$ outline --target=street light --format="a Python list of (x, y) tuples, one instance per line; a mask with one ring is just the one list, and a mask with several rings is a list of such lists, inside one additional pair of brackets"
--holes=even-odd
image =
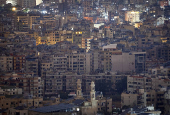
[(14, 7), (13, 6), (12, 11), (16, 11), (16, 8)]

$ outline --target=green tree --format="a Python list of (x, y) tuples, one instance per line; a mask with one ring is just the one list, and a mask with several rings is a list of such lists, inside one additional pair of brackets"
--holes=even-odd
[(105, 95), (108, 94), (106, 95), (110, 94), (111, 94), (111, 93), (113, 89), (112, 90), (112, 85), (111, 81), (107, 81), (103, 79), (104, 80), (96, 80), (95, 83), (95, 89), (96, 91), (100, 91), (104, 94), (102, 95)]
[(120, 94), (127, 89), (127, 77), (124, 77), (124, 78), (117, 82), (116, 83), (116, 92)]

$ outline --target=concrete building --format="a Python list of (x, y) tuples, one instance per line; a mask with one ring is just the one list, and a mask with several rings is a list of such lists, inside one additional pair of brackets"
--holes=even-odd
[(128, 93), (122, 93), (121, 96), (121, 107), (128, 106), (132, 107), (137, 106), (137, 101), (138, 103), (137, 97), (138, 99), (138, 94)]
[(62, 56), (54, 55), (53, 58), (53, 62), (54, 70), (60, 71), (58, 70), (65, 71), (67, 70), (67, 57), (66, 56)]
[(0, 6), (1, 6), (6, 4), (6, 0), (0, 0)]
[(82, 73), (86, 73), (86, 61), (85, 54), (75, 53), (71, 54), (66, 54), (67, 60), (67, 70), (71, 70), (75, 72)]
[(121, 94), (121, 107), (126, 106), (134, 107), (135, 106), (153, 106), (158, 109), (159, 108), (163, 113), (164, 109), (164, 95), (165, 91), (158, 91), (152, 90), (148, 92), (144, 91), (144, 89), (139, 89), (139, 92), (137, 93), (128, 93), (126, 92), (125, 94), (125, 92)]
[(39, 71), (38, 64), (38, 60), (35, 56), (35, 58), (31, 57), (30, 59), (30, 57), (26, 57), (26, 70), (25, 68), (26, 72), (34, 72), (34, 75), (37, 76)]
[(86, 49), (86, 53), (87, 52), (89, 51), (91, 47), (90, 46), (90, 40), (93, 38), (82, 38), (82, 46), (81, 44), (82, 48)]
[(145, 71), (145, 64), (146, 56), (146, 52), (132, 52), (132, 55), (135, 55), (135, 72), (138, 73), (145, 73), (146, 69)]
[(13, 65), (14, 71), (21, 71), (25, 70), (25, 64), (26, 60), (25, 59), (25, 55), (15, 55), (13, 58)]
[(135, 71), (135, 55), (133, 55), (129, 53), (123, 53), (120, 55), (113, 55), (111, 56), (112, 66), (112, 71), (117, 72), (130, 72)]
[(17, 0), (17, 4), (21, 6), (22, 7), (26, 8), (30, 8), (36, 6), (36, 0)]
[(28, 115), (28, 111), (26, 107), (22, 106), (17, 106), (19, 107), (10, 108), (8, 109), (8, 113), (11, 115), (21, 114), (22, 115)]
[(127, 79), (127, 91), (130, 92), (137, 92), (139, 89), (143, 89), (148, 92), (152, 90), (158, 90), (163, 87), (166, 88), (169, 86), (169, 79), (164, 78), (166, 77), (161, 78), (157, 77), (153, 78), (155, 77), (152, 78), (150, 77), (134, 76), (128, 76)]
[(44, 93), (45, 95), (56, 94), (60, 91), (66, 91), (66, 87), (65, 76), (61, 75), (52, 74), (52, 73), (49, 74), (47, 73), (44, 79), (44, 85), (45, 89), (44, 87)]
[(140, 20), (140, 13), (137, 11), (126, 11), (125, 14), (125, 21), (128, 21), (132, 23), (139, 22)]
[(170, 114), (170, 110), (169, 109), (170, 105), (169, 101), (170, 103), (170, 90), (169, 90), (165, 92), (164, 97), (165, 98), (164, 103), (165, 111), (164, 109), (164, 114)]
[[(89, 67), (86, 65), (87, 68), (90, 68), (90, 72), (94, 72), (98, 70), (100, 70), (98, 71), (102, 70), (102, 65), (101, 61), (102, 63), (101, 58), (102, 57), (101, 54), (102, 52), (98, 50), (94, 50), (90, 52), (90, 67)], [(86, 55), (86, 57), (87, 57), (87, 56)], [(86, 59), (86, 61), (87, 61), (87, 60)]]
[(13, 95), (10, 99), (10, 97), (8, 98), (4, 96), (1, 96), (0, 107), (4, 109), (7, 109), (20, 106), (24, 106), (28, 107), (28, 108), (33, 106), (37, 107), (41, 107), (43, 104), (42, 105), (43, 99), (44, 98), (32, 98), (28, 97), (30, 98), (26, 97), (23, 97), (23, 95)]
[(0, 56), (0, 69), (3, 71), (12, 71), (13, 69), (13, 56), (7, 56), (4, 55)]
[(21, 83), (18, 84), (20, 88), (21, 86), (23, 89), (24, 94), (36, 96), (34, 97), (42, 97), (43, 95), (43, 83), (41, 77), (37, 77), (29, 76), (27, 77), (23, 77), (19, 78), (21, 82)]
[(1, 86), (0, 89), (0, 94), (3, 95), (17, 95), (22, 94), (22, 90), (23, 89), (14, 87), (10, 86), (12, 87), (8, 86)]

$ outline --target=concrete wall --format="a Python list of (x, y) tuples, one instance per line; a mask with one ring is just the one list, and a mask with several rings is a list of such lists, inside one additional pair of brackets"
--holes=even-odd
[(112, 55), (111, 59), (112, 63), (112, 71), (115, 71), (113, 72), (117, 71), (122, 72), (135, 71), (135, 55), (129, 55), (129, 53), (122, 53), (122, 55)]

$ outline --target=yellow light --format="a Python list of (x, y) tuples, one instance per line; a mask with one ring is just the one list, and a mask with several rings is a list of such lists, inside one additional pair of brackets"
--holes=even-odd
[(132, 14), (136, 13), (140, 13), (138, 12), (131, 12)]
[(12, 11), (16, 11), (16, 8), (14, 7), (13, 6)]

